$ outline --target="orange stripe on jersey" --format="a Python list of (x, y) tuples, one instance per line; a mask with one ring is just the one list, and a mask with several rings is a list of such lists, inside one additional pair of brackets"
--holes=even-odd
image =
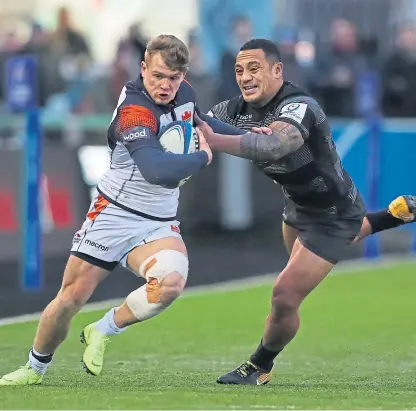
[(184, 82), (186, 82), (193, 90), (193, 87), (187, 79), (185, 77)]
[(119, 110), (119, 117), (117, 122), (116, 129), (117, 134), (122, 133), (136, 127), (146, 127), (150, 129), (152, 133), (156, 134), (158, 126), (156, 117), (152, 111), (147, 108), (142, 106), (132, 105), (127, 106), (123, 107)]
[(95, 203), (94, 202), (94, 206), (93, 210), (89, 211), (87, 214), (87, 218), (93, 221), (97, 218), (100, 213), (109, 205), (109, 201), (104, 198), (103, 196), (99, 195)]

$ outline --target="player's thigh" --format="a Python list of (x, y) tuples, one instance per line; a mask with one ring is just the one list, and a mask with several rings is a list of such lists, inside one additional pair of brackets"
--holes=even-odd
[(328, 216), (328, 218), (319, 220), (311, 217), (303, 217), (299, 224), (301, 229), (298, 235), (298, 239), (303, 246), (330, 263), (335, 264), (339, 261), (345, 259), (349, 251), (351, 244), (360, 232), (362, 225), (362, 216), (358, 214), (356, 216), (347, 218), (340, 216)]
[[(74, 237), (71, 254), (85, 261), (109, 271), (113, 270), (120, 262), (122, 266), (129, 268), (127, 262), (134, 268), (150, 255), (161, 249), (177, 249), (186, 255), (186, 249), (181, 238), (179, 230), (179, 224), (176, 220), (170, 221), (164, 221), (146, 218), (123, 209), (105, 200), (102, 196), (98, 195), (92, 203), (91, 207), (81, 228)], [(134, 269), (131, 271), (138, 272)], [(166, 237), (174, 237), (164, 239)]]
[(163, 250), (171, 250), (179, 252), (187, 258), (187, 250), (185, 244), (181, 238), (170, 236), (166, 237), (160, 238), (137, 246), (130, 251), (127, 256), (127, 268), (139, 275), (140, 271), (140, 266), (147, 260), (154, 255)]
[(283, 294), (290, 299), (293, 305), (298, 306), (303, 300), (328, 274), (334, 266), (334, 264), (324, 259), (307, 248), (297, 239), (295, 242), (290, 260), (285, 268), (279, 275), (274, 288), (274, 296)]
[(285, 247), (289, 255), (291, 255), (294, 244), (298, 236), (299, 232), (300, 231), (284, 222), (282, 222), (282, 234)]
[(70, 255), (65, 268), (61, 287), (58, 296), (64, 296), (73, 302), (82, 304), (86, 302), (94, 291), (100, 282), (104, 280), (108, 275), (109, 271), (88, 262), (73, 255)]
[(143, 218), (121, 208), (111, 203), (99, 194), (93, 201), (80, 230), (75, 233), (71, 250), (72, 255), (91, 264), (102, 268), (108, 271), (112, 271), (117, 265), (123, 257), (136, 243), (140, 242), (151, 228), (143, 222)]
[(337, 262), (345, 257), (350, 245), (359, 232), (362, 224), (362, 219), (358, 215), (357, 218), (333, 218), (326, 221), (317, 222), (311, 218), (305, 218), (299, 222), (302, 227), (294, 244), (288, 265), (278, 278), (277, 287), (293, 293), (295, 297), (300, 301), (323, 280)]
[[(189, 265), (187, 251), (185, 244), (181, 236), (179, 228), (179, 222), (176, 220), (165, 222), (154, 222), (148, 226), (149, 229), (143, 240), (130, 249), (127, 255), (121, 261), (122, 265), (137, 275), (147, 278), (148, 268), (155, 264), (153, 271), (163, 272), (163, 278), (169, 272), (176, 273), (169, 278), (176, 278), (177, 282), (185, 284), (180, 278), (187, 279)], [(169, 280), (167, 279), (163, 281), (164, 285)]]

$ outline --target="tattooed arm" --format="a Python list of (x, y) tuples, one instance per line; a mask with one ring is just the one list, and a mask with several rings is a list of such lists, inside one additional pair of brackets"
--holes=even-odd
[(198, 126), (203, 132), (210, 146), (214, 150), (224, 152), (233, 155), (257, 161), (269, 161), (277, 160), (298, 149), (303, 145), (308, 133), (306, 129), (301, 132), (297, 126), (285, 121), (276, 121), (269, 126), (273, 133), (269, 135), (250, 132), (242, 135), (225, 135), (214, 133), (206, 123), (204, 124), (199, 123)]
[(196, 121), (199, 128), (201, 128), (209, 144), (212, 149), (256, 161), (275, 161), (299, 149), (309, 137), (310, 132), (317, 122), (317, 113), (324, 118), (322, 110), (317, 102), (310, 97), (303, 97), (289, 101), (278, 108), (275, 114), (275, 121), (268, 126), (272, 133), (264, 134), (250, 132), (246, 134), (236, 135), (225, 135), (213, 132), (211, 128), (198, 117), (196, 117)]
[(294, 125), (286, 122), (276, 121), (269, 126), (273, 133), (269, 135), (253, 133), (248, 133), (242, 136), (241, 145), (240, 143), (242, 157), (252, 159), (258, 161), (264, 161), (277, 160), (298, 149), (303, 145), (308, 133), (307, 132), (303, 133)]

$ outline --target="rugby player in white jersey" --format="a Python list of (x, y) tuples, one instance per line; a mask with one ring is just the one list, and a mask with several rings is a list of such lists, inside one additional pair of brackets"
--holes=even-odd
[(146, 284), (130, 293), (122, 305), (109, 311), (99, 322), (88, 325), (82, 332), (82, 337), (87, 347), (83, 356), (84, 365), (91, 374), (98, 375), (102, 370), (104, 350), (109, 336), (121, 333), (129, 325), (146, 320), (162, 312), (181, 294), (188, 276), (188, 260), (186, 247), (181, 237), (176, 218), (179, 194), (178, 183), (183, 179), (195, 173), (211, 162), (212, 156), (211, 150), (200, 132), (200, 149), (197, 153), (180, 155), (164, 152), (157, 138), (161, 128), (176, 120), (186, 120), (192, 123), (196, 105), (195, 92), (189, 84), (183, 81), (189, 64), (189, 53), (187, 48), (176, 36), (157, 36), (149, 42), (139, 79), (125, 84), (108, 130), (108, 143), (111, 159), (111, 166), (98, 185), (98, 195), (93, 201), (84, 223), (74, 237), (70, 256), (64, 272), (62, 286), (56, 297), (45, 309), (40, 319), (33, 346), (26, 365), (0, 379), (0, 385), (29, 385), (40, 384), (56, 350), (66, 337), (72, 318), (83, 307), (98, 285), (111, 271), (119, 263), (146, 279)]

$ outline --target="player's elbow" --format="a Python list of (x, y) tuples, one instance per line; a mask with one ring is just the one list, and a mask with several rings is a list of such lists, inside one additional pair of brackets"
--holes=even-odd
[(162, 186), (167, 187), (175, 187), (178, 185), (178, 181), (175, 180), (170, 173), (168, 173), (165, 169), (161, 168), (162, 169), (156, 170), (152, 169), (144, 171), (142, 171), (142, 176), (149, 184)]
[(159, 185), (160, 183), (160, 177), (154, 173), (146, 173), (142, 172), (142, 175), (145, 180), (150, 184), (155, 185)]
[(153, 185), (157, 185), (167, 187), (176, 187), (178, 183), (175, 179), (173, 173), (170, 172), (169, 167), (166, 166), (166, 162), (164, 157), (160, 156), (158, 152), (157, 154), (153, 153), (146, 153), (147, 155), (136, 159), (136, 164), (145, 181)]

